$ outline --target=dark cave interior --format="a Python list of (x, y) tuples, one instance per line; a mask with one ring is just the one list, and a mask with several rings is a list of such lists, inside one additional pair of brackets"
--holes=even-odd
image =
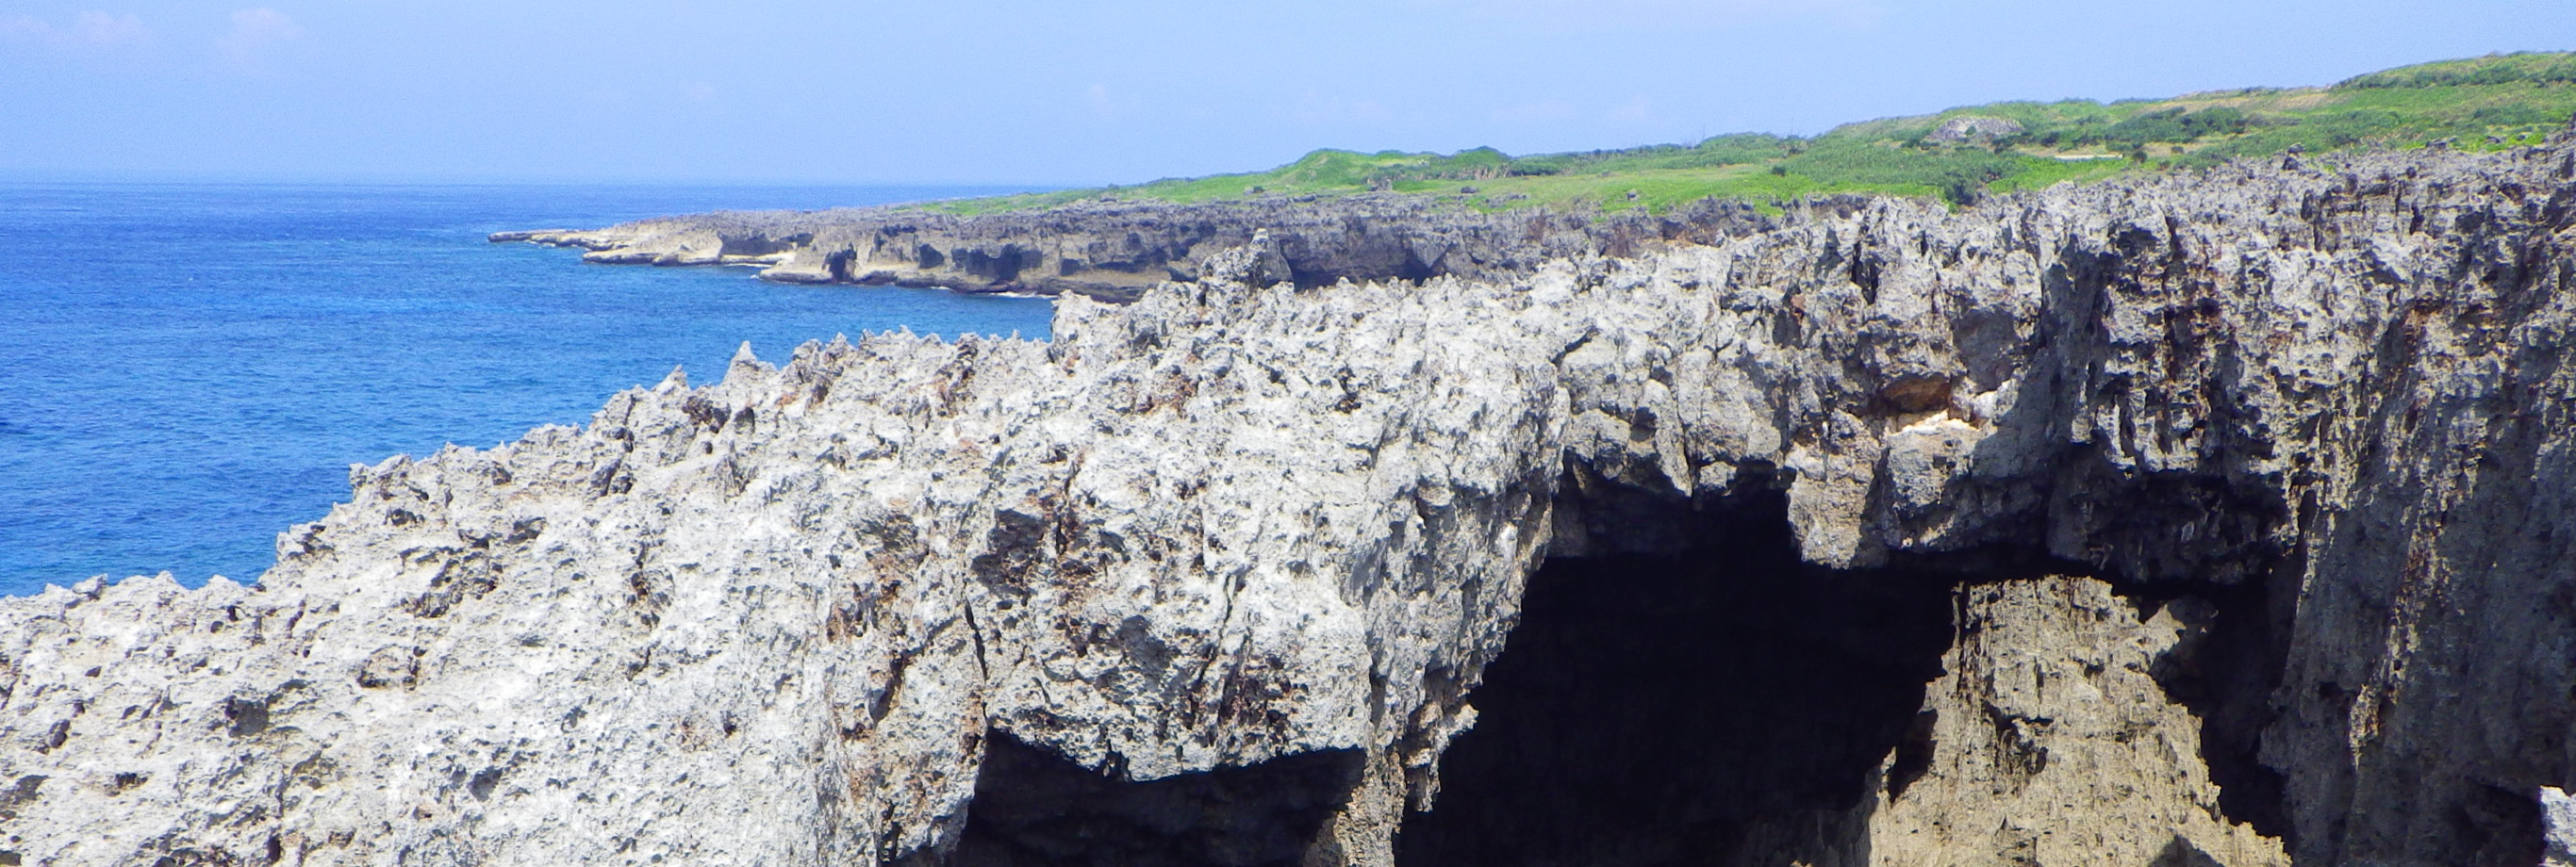
[(1363, 757), (1356, 749), (1302, 754), (1251, 765), (1149, 781), (1126, 781), (1094, 772), (1052, 753), (996, 732), (990, 739), (967, 822), (949, 864), (965, 867), (1034, 867), (1038, 865), (1156, 867), (1295, 865), (1321, 825), (1339, 806), (1359, 777)]
[(1444, 755), (1434, 810), (1409, 815), (1398, 839), (1397, 862), (1407, 867), (1604, 864), (1641, 865), (1724, 864), (1811, 838), (1830, 840), (1846, 815), (1872, 793), (1880, 764), (1915, 726), (1924, 691), (1951, 642), (1953, 576), (1905, 569), (1838, 571), (1802, 564), (1778, 509), (1729, 509), (1712, 514), (1683, 553), (1551, 560), (1530, 580), (1521, 623), (1473, 696), (1480, 720)]

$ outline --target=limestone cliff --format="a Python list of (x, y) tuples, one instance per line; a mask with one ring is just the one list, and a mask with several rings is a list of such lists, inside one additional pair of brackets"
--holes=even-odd
[(782, 367), (740, 355), (717, 386), (672, 381), (619, 395), (585, 426), (352, 470), (352, 500), (280, 536), (278, 564), (253, 588), (134, 579), (0, 601), (0, 843), (21, 864), (985, 863), (2534, 864), (2543, 852), (2540, 788), (2576, 782), (2575, 372), (2564, 367), (2576, 301), (2576, 142), (2484, 156), (2435, 151), (2228, 168), (2006, 197), (1969, 210), (1891, 199), (1800, 209), (1757, 231), (1708, 233), (1623, 258), (1532, 256), (1520, 271), (1314, 287), (1245, 245), (1123, 306), (1063, 297), (1051, 343), (879, 336), (803, 347)]
[(1626, 256), (1673, 241), (1698, 241), (1759, 230), (1767, 221), (1742, 205), (1707, 202), (1669, 214), (1523, 211), (1485, 214), (1457, 202), (1416, 195), (1369, 194), (1336, 198), (1267, 196), (1244, 201), (1176, 205), (1143, 199), (1091, 201), (1042, 210), (959, 216), (903, 207), (854, 208), (807, 212), (731, 212), (658, 218), (589, 231), (553, 230), (496, 232), (490, 240), (582, 248), (589, 263), (670, 265), (759, 265), (761, 278), (782, 282), (942, 287), (964, 292), (1076, 293), (1126, 301), (1161, 281), (1197, 279), (1210, 259), (1231, 254), (1255, 257), (1244, 278), (1319, 286), (1347, 279), (1359, 281), (1453, 276), (1494, 280), (1525, 274), (1546, 259), (1598, 253)]

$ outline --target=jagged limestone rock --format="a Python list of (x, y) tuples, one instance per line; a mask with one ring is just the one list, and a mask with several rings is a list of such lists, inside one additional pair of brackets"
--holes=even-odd
[[(1124, 779), (1151, 780), (1341, 750), (1361, 757), (1309, 856), (1383, 865), (1399, 810), (1436, 801), (1440, 752), (1475, 720), (1472, 690), (1509, 635), (1527, 577), (1544, 557), (1678, 549), (1692, 509), (1779, 488), (1802, 555), (1828, 567), (1996, 555), (2069, 560), (2157, 594), (2250, 588), (2261, 631), (2208, 718), (2276, 775), (2296, 863), (2507, 863), (2541, 853), (2539, 789), (2576, 776), (2576, 564), (2576, 374), (2563, 366), (2576, 309), (2576, 149), (2483, 154), (2424, 152), (2142, 178), (2014, 196), (1957, 212), (1903, 199), (1809, 205), (1765, 229), (1621, 258), (1563, 257), (1488, 278), (1328, 285), (1167, 284), (1123, 307), (1063, 298), (1052, 343), (883, 336), (800, 348), (783, 368), (737, 357), (720, 385), (629, 390), (582, 427), (541, 427), (516, 444), (354, 468), (351, 501), (279, 538), (280, 562), (253, 588), (135, 579), (0, 601), (0, 846), (26, 863), (841, 863), (947, 857), (968, 821), (978, 765), (1001, 737)], [(2167, 765), (2086, 732), (2080, 750), (2107, 778), (2064, 781), (2111, 821), (2165, 821), (2201, 855), (2261, 864), (2273, 857), (2231, 817), (2154, 812), (2212, 798), (2174, 731)], [(2090, 584), (2019, 587), (1991, 601), (2036, 635), (2083, 632), (2086, 642), (2027, 657), (2058, 667), (2153, 657), (2169, 626), (2103, 614), (2102, 633), (2049, 626), (2106, 606)], [(1957, 734), (1919, 786), (1996, 785)], [(2125, 673), (2104, 723), (2185, 718)], [(1977, 813), (2026, 829), (2069, 807), (2035, 798), (1981, 804)], [(1992, 647), (1959, 658), (2004, 673), (2021, 664)], [(1985, 695), (2048, 706), (1995, 678)], [(1898, 797), (1886, 822), (1931, 822)]]
[(2187, 642), (2206, 641), (2213, 611), (2189, 596), (2160, 605), (2149, 615), (2096, 579), (2051, 577), (1963, 588), (1956, 643), (1929, 689), (1909, 745), (1892, 752), (1879, 789), (1855, 821), (1866, 824), (1867, 864), (1974, 864), (2285, 865), (2281, 842), (2223, 814), (2217, 787), (2202, 760), (2202, 719), (2169, 693), (2158, 677)]
[(1939, 144), (1952, 144), (1971, 141), (1986, 141), (2023, 132), (2024, 126), (2018, 122), (2007, 118), (1967, 115), (1949, 118), (1924, 136), (1924, 141)]
[(2557, 786), (2544, 786), (2539, 790), (2545, 828), (2546, 848), (2543, 867), (2563, 867), (2576, 864), (2576, 798), (2571, 798)]

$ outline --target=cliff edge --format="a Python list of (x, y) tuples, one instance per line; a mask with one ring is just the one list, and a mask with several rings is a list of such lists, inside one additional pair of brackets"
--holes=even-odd
[(728, 212), (655, 218), (594, 230), (507, 231), (489, 235), (493, 243), (523, 242), (582, 249), (587, 263), (663, 266), (753, 265), (762, 279), (790, 283), (937, 287), (972, 293), (1080, 294), (1124, 302), (1161, 282), (1198, 280), (1211, 259), (1245, 250), (1255, 261), (1245, 279), (1323, 287), (1344, 280), (1420, 280), (1442, 276), (1499, 281), (1527, 273), (1548, 259), (1597, 254), (1628, 256), (1672, 242), (1694, 243), (1759, 231), (1769, 222), (1745, 204), (1705, 201), (1663, 215), (1589, 210), (1487, 212), (1450, 199), (1389, 193), (1340, 196), (1261, 196), (1242, 201), (1177, 204), (1146, 199), (1081, 201), (1045, 209), (963, 216), (896, 206), (809, 211)]
[(0, 844), (18, 864), (1397, 864), (1688, 861), (1735, 863), (2535, 864), (2548, 846), (2541, 788), (2576, 783), (2576, 373), (2564, 365), (2576, 314), (2576, 140), (2536, 149), (2278, 161), (2010, 196), (1967, 210), (1896, 198), (1803, 207), (1755, 231), (1706, 233), (1621, 257), (1520, 251), (1490, 274), (1312, 286), (1245, 245), (1119, 305), (1062, 297), (1051, 342), (871, 337), (802, 347), (780, 367), (740, 354), (715, 386), (673, 380), (617, 395), (584, 427), (541, 427), (516, 444), (353, 468), (351, 501), (287, 533), (259, 586), (94, 581), (0, 604)]

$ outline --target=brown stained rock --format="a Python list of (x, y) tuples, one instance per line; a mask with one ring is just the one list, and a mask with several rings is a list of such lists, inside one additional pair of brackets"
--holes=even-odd
[[(1885, 784), (1861, 813), (1872, 864), (1983, 863), (2021, 846), (2034, 864), (2072, 864), (2182, 864), (2287, 865), (2281, 842), (2225, 815), (2203, 757), (2202, 721), (2153, 676), (2183, 642), (2198, 640), (2210, 624), (2176, 617), (2191, 604), (2165, 604), (2142, 620), (2139, 607), (2094, 579), (2053, 577), (1961, 588), (1957, 642), (1942, 662), (1943, 674), (1929, 685), (1913, 752), (1892, 752)], [(1899, 774), (1897, 755), (1919, 761)]]
[[(150, 863), (168, 853), (271, 853), (262, 863), (762, 863), (776, 866), (939, 858), (958, 838), (995, 735), (1132, 782), (1356, 750), (1357, 781), (1314, 851), (1378, 866), (1406, 802), (1428, 803), (1442, 752), (1477, 720), (1474, 690), (1519, 616), (1527, 576), (1549, 557), (1685, 550), (1693, 509), (1760, 493), (1779, 505), (1806, 561), (1835, 569), (1929, 558), (2023, 582), (1975, 599), (2025, 642), (1967, 643), (1880, 827), (1950, 829), (1928, 846), (1971, 863), (2267, 863), (2216, 766), (2194, 768), (2193, 718), (2207, 751), (2277, 775), (2286, 851), (2301, 864), (2501, 864), (2541, 856), (2540, 787), (2576, 779), (2566, 733), (2576, 723), (2576, 189), (2568, 149), (2315, 157), (2008, 196), (1956, 213), (1922, 201), (1803, 202), (1776, 222), (1721, 232), (1682, 226), (1632, 257), (1555, 256), (1564, 225), (1513, 226), (1522, 243), (1451, 277), (1312, 286), (1300, 257), (1331, 248), (1412, 279), (1442, 225), (1356, 222), (1285, 199), (1232, 219), (1268, 229), (1297, 280), (1265, 287), (1219, 281), (1140, 287), (1131, 306), (1060, 300), (1052, 343), (875, 336), (806, 347), (785, 365), (734, 363), (724, 383), (691, 389), (680, 377), (495, 450), (453, 449), (356, 469), (351, 502), (291, 533), (258, 587), (94, 582), (0, 602), (0, 769), (17, 782), (0, 832), (28, 864)], [(713, 230), (724, 256), (865, 249), (880, 231), (918, 269), (917, 240), (940, 249), (943, 269), (1044, 272), (1129, 255), (1118, 202), (1013, 218), (1083, 241), (1071, 252), (927, 218), (809, 242)], [(2219, 699), (2158, 693), (2129, 666), (2175, 629), (2082, 583), (2029, 581), (2032, 562), (2094, 571), (2143, 597), (2252, 595), (2261, 638), (2218, 655), (2243, 674)], [(1939, 412), (1929, 389), (1883, 394), (1881, 384), (1937, 375), (1949, 384)], [(375, 654), (417, 647), (408, 688)], [(1139, 234), (1164, 262), (1206, 259)], [(1273, 275), (1258, 251), (1232, 273)]]
[(1916, 375), (1901, 376), (1880, 388), (1876, 396), (1896, 412), (1917, 413), (1948, 407), (1953, 397), (1954, 383), (1949, 377)]

